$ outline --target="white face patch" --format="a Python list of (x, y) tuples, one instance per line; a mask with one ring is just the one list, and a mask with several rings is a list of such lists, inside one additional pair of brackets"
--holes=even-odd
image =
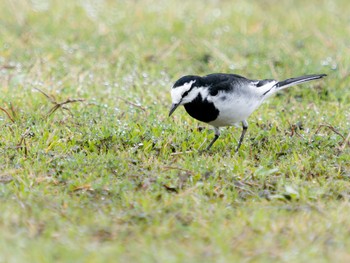
[(189, 82), (187, 82), (181, 86), (174, 88), (171, 91), (172, 102), (173, 104), (177, 104), (181, 102), (181, 104), (186, 103), (186, 101), (183, 101), (182, 97), (184, 93), (188, 91), (191, 88), (192, 84), (196, 82), (197, 81), (193, 80)]

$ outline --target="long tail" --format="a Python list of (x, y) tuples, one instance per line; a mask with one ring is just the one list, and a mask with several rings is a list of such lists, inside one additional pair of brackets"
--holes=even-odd
[(307, 75), (294, 78), (292, 78), (277, 82), (275, 86), (278, 89), (282, 89), (299, 84), (310, 81), (320, 79), (328, 75), (324, 74), (314, 74), (312, 75)]
[(320, 79), (328, 75), (324, 74), (313, 74), (311, 75), (306, 75), (298, 77), (292, 78), (277, 82), (276, 84), (271, 87), (272, 88), (268, 90), (262, 95), (265, 96), (265, 95), (269, 96), (273, 94), (279, 90), (284, 89), (288, 87), (311, 81), (314, 80)]

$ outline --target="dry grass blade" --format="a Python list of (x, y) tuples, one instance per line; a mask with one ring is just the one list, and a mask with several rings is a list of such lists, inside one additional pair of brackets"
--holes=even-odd
[(93, 187), (92, 189), (91, 184), (84, 184), (86, 185), (81, 185), (74, 188), (73, 190), (74, 192), (78, 191), (82, 191), (84, 190), (89, 191), (93, 191)]
[(342, 143), (342, 144), (339, 149), (341, 150), (339, 151), (343, 151), (349, 142), (350, 138), (350, 133), (349, 133)]
[(225, 54), (217, 48), (210, 42), (206, 40), (204, 40), (203, 43), (207, 48), (211, 50), (214, 55), (215, 55), (221, 60), (228, 65), (232, 64), (232, 61), (228, 58), (226, 54)]
[(1, 107), (0, 108), (1, 111), (2, 109), (3, 113), (4, 111), (7, 116), (11, 121), (12, 123), (16, 122), (14, 120), (8, 112), (8, 111)]
[(41, 93), (42, 94), (53, 103), (55, 104), (56, 103), (55, 99), (50, 96), (46, 93), (40, 89), (38, 88), (33, 88), (35, 89)]
[(190, 150), (190, 151), (179, 152), (175, 152), (170, 154), (172, 156), (186, 154), (194, 152)]
[(170, 55), (180, 46), (181, 42), (181, 40), (178, 40), (174, 42), (171, 46), (167, 48), (163, 51), (162, 51), (160, 56), (159, 54), (160, 59), (163, 60), (165, 59)]
[(10, 175), (0, 175), (0, 183), (2, 184), (6, 184), (11, 182), (12, 180), (13, 182), (13, 177)]
[(13, 118), (16, 118), (17, 116), (16, 111), (12, 103), (10, 103), (10, 108)]
[(177, 167), (171, 166), (164, 166), (163, 169), (166, 170), (172, 170), (170, 169), (183, 171), (185, 172), (193, 175), (195, 173), (190, 170)]

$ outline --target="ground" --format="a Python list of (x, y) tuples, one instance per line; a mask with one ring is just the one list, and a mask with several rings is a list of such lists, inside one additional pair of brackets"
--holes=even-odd
[[(331, 1), (187, 1), (114, 1), (2, 0), (0, 4), (0, 230), (0, 262), (321, 262), (350, 262), (350, 148), (349, 141), (350, 111), (350, 39), (349, 4), (347, 0)], [(175, 80), (186, 74), (204, 75), (214, 72), (233, 72), (253, 79), (275, 78), (280, 80), (305, 74), (327, 73), (326, 79), (288, 89), (269, 99), (250, 118), (246, 139), (238, 154), (234, 152), (241, 130), (233, 127), (224, 129), (220, 138), (209, 152), (200, 153), (214, 136), (209, 127), (190, 118), (183, 109), (178, 109), (170, 119), (167, 115), (171, 104), (170, 89)]]

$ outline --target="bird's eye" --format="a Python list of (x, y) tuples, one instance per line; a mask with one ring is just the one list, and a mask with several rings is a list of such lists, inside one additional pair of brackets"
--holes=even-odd
[(189, 92), (190, 91), (187, 91), (183, 93), (182, 96), (183, 97), (187, 96)]

